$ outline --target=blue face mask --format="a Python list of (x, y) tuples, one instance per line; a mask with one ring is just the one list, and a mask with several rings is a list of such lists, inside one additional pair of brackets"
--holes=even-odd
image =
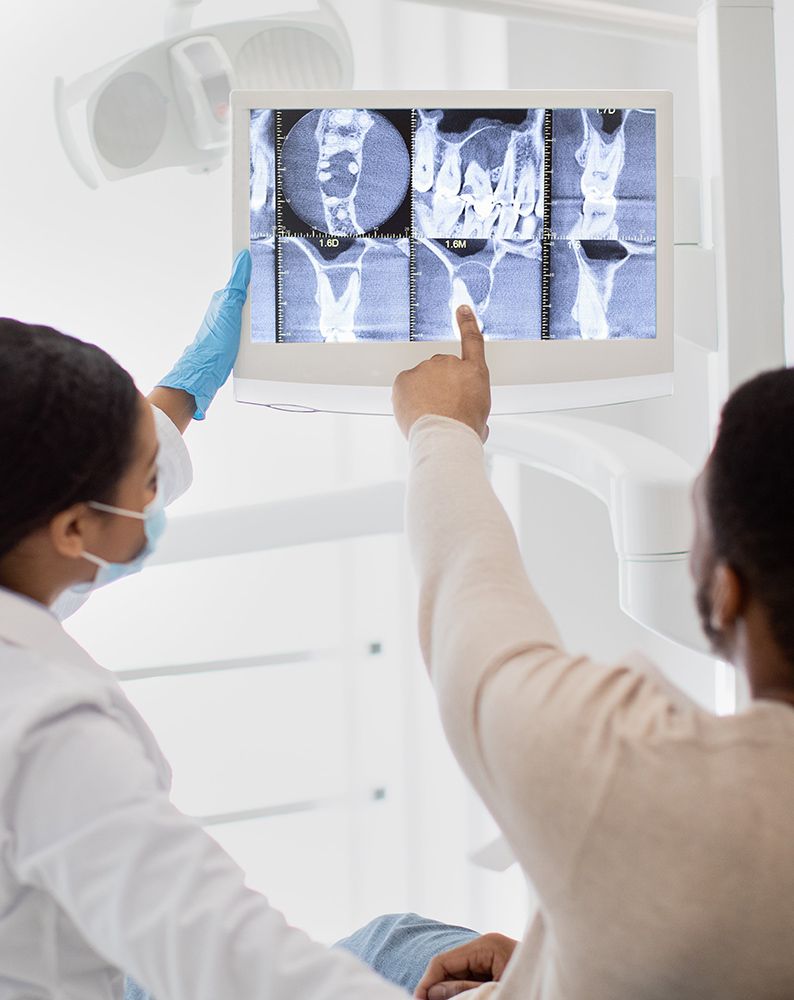
[(85, 551), (81, 555), (99, 567), (93, 580), (73, 587), (74, 592), (87, 593), (123, 577), (137, 573), (141, 570), (144, 562), (154, 551), (165, 530), (166, 524), (166, 515), (162, 500), (162, 492), (159, 488), (154, 498), (145, 508), (143, 512), (135, 512), (98, 502), (91, 501), (88, 505), (95, 509), (122, 516), (143, 520), (146, 538), (146, 542), (140, 553), (128, 563), (114, 563)]

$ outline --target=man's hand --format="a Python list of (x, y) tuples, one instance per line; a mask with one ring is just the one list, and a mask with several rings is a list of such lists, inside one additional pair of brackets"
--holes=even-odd
[(459, 947), (436, 956), (429, 964), (415, 991), (415, 997), (421, 1000), (445, 1000), (480, 986), (485, 982), (497, 981), (501, 978), (518, 942), (501, 934), (491, 933), (474, 939)]
[(457, 309), (456, 318), (461, 332), (461, 359), (451, 355), (437, 355), (398, 376), (394, 384), (392, 396), (395, 416), (403, 433), (407, 438), (414, 422), (424, 415), (432, 414), (450, 417), (468, 425), (485, 441), (488, 435), (487, 421), (491, 406), (489, 373), (485, 359), (484, 340), (473, 312), (468, 307), (462, 306)]

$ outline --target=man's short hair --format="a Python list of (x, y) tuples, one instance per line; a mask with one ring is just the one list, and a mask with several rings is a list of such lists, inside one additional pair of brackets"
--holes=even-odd
[(723, 409), (717, 439), (708, 464), (706, 478), (706, 498), (716, 557), (730, 565), (766, 609), (773, 636), (794, 668), (794, 367), (765, 372), (742, 385), (730, 396)]

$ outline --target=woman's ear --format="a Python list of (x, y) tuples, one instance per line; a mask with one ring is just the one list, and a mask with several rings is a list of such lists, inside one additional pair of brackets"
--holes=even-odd
[(732, 630), (743, 611), (745, 604), (745, 590), (743, 582), (735, 570), (728, 564), (724, 562), (719, 562), (713, 571), (711, 585), (711, 616), (710, 625), (716, 631), (723, 634)]
[(78, 503), (57, 514), (50, 522), (47, 529), (50, 541), (57, 553), (63, 557), (76, 559), (81, 557), (86, 546), (85, 539), (85, 532), (90, 516), (90, 508), (84, 503)]

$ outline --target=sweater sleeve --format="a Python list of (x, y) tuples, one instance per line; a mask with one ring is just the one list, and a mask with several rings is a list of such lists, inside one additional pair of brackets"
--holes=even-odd
[(462, 422), (430, 415), (419, 420), (411, 431), (407, 529), (420, 585), (419, 627), (421, 648), (438, 698), (442, 721), (454, 754), (496, 819), (526, 873), (546, 901), (565, 887), (578, 854), (605, 798), (619, 758), (627, 744), (669, 729), (674, 708), (667, 694), (651, 678), (624, 665), (607, 667), (566, 653), (553, 621), (528, 579), (510, 521), (489, 484), (480, 438)]

